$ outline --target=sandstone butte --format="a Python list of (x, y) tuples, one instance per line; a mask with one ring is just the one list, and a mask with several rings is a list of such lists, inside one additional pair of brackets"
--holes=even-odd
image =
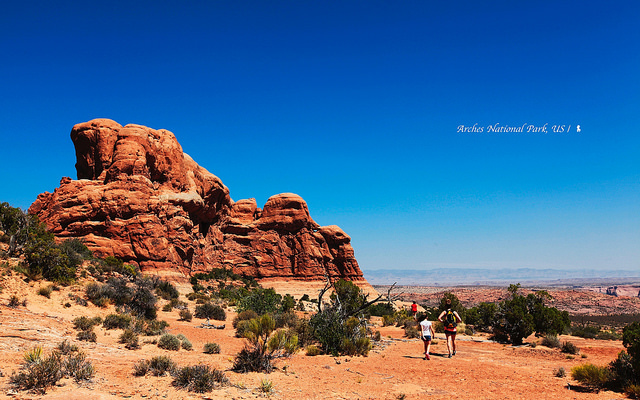
[(77, 181), (65, 176), (53, 193), (41, 193), (28, 211), (38, 216), (59, 241), (68, 238), (81, 238), (97, 257), (114, 256), (140, 267), (143, 272), (178, 278), (223, 267), (263, 281), (325, 281), (325, 277), (349, 279), (369, 288), (354, 256), (350, 237), (337, 226), (320, 226), (311, 218), (306, 202), (297, 194), (285, 193), (271, 196), (261, 210), (254, 199), (232, 201), (228, 189), (220, 179), (199, 165), (185, 153), (172, 132), (131, 124), (123, 126), (109, 119), (95, 119), (74, 126), (70, 134), (76, 153)]

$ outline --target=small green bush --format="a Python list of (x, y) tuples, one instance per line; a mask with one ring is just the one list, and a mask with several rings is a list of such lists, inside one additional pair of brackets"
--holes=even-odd
[(156, 294), (162, 298), (166, 300), (176, 299), (179, 297), (179, 293), (177, 289), (170, 283), (166, 281), (160, 281), (157, 285), (156, 290)]
[(251, 310), (246, 310), (237, 314), (237, 315), (233, 320), (232, 322), (233, 328), (237, 328), (238, 323), (241, 321), (250, 320), (258, 317), (258, 315), (255, 311)]
[(125, 344), (126, 348), (131, 350), (140, 348), (138, 335), (134, 331), (130, 329), (125, 329), (119, 338), (119, 343)]
[(147, 336), (153, 336), (162, 335), (165, 331), (165, 329), (170, 325), (166, 321), (162, 320), (144, 320), (144, 326), (142, 330), (142, 333)]
[(200, 305), (196, 306), (195, 313), (195, 318), (206, 319), (212, 319), (222, 321), (226, 321), (226, 313), (221, 306), (210, 303), (205, 303)]
[(150, 370), (150, 362), (147, 360), (140, 360), (134, 364), (133, 371), (133, 375), (136, 376), (145, 376)]
[(103, 327), (108, 330), (111, 329), (125, 329), (129, 327), (131, 323), (132, 319), (130, 315), (124, 314), (110, 314), (105, 317), (103, 323)]
[(100, 317), (89, 318), (84, 316), (80, 317), (73, 319), (74, 329), (79, 330), (88, 331), (93, 329), (93, 327), (101, 323), (102, 321)]
[(65, 369), (66, 375), (72, 378), (77, 382), (89, 380), (94, 376), (95, 370), (91, 362), (86, 360), (86, 355), (81, 352), (77, 352), (70, 355), (65, 362)]
[(181, 347), (185, 350), (189, 351), (192, 350), (193, 346), (191, 342), (185, 337), (185, 338), (181, 340)]
[(180, 349), (181, 345), (181, 343), (179, 339), (175, 336), (171, 334), (163, 334), (158, 341), (158, 347), (164, 349), (176, 351)]
[(38, 294), (47, 298), (50, 298), (50, 296), (53, 290), (53, 286), (52, 285), (48, 285), (46, 286), (40, 287), (38, 291)]
[(542, 340), (540, 345), (545, 346), (551, 348), (559, 348), (561, 347), (561, 343), (557, 336), (555, 335), (546, 335)]
[(63, 341), (58, 344), (57, 349), (62, 355), (66, 355), (79, 351), (78, 346), (67, 341), (67, 339), (64, 339)]
[(12, 295), (9, 300), (8, 305), (8, 307), (13, 308), (17, 308), (21, 303), (20, 299), (15, 295)]
[(610, 370), (605, 367), (601, 367), (588, 363), (576, 366), (572, 368), (571, 373), (572, 378), (591, 388), (600, 389), (605, 387), (610, 377)]
[(184, 367), (176, 371), (173, 382), (172, 383), (175, 387), (198, 393), (202, 393), (209, 392), (217, 386), (223, 385), (227, 385), (229, 381), (225, 374), (219, 370), (213, 369), (206, 365), (197, 365)]
[(579, 353), (579, 349), (576, 345), (571, 342), (565, 341), (562, 345), (561, 350), (563, 353), (572, 354), (574, 355)]
[(209, 354), (219, 354), (221, 350), (219, 345), (217, 343), (209, 342), (207, 344), (206, 342), (203, 348), (204, 353)]
[(59, 352), (55, 352), (47, 357), (41, 359), (37, 362), (25, 362), (19, 372), (14, 374), (10, 378), (10, 383), (19, 389), (28, 390), (32, 390), (43, 395), (46, 391), (64, 377), (64, 363), (62, 356)]
[(558, 369), (554, 370), (554, 376), (559, 378), (563, 378), (566, 376), (566, 372), (564, 368), (565, 367), (559, 367)]
[(321, 350), (318, 346), (314, 345), (308, 345), (306, 349), (306, 353), (304, 353), (308, 356), (316, 356), (320, 354), (321, 354)]
[(172, 373), (176, 368), (176, 364), (172, 361), (170, 357), (166, 356), (154, 356), (149, 362), (149, 370), (153, 375), (158, 376), (164, 375), (166, 373)]
[(95, 342), (97, 341), (97, 337), (96, 333), (92, 330), (83, 330), (78, 332), (76, 338), (81, 341)]
[(191, 321), (193, 317), (191, 311), (190, 313), (189, 309), (184, 309), (179, 311), (179, 318), (180, 320), (189, 322)]

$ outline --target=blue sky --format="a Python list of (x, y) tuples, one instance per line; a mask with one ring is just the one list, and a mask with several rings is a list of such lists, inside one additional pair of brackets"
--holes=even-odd
[[(324, 2), (292, 1), (130, 2), (23, 2), (6, 3), (0, 16), (0, 136), (0, 200), (26, 209), (40, 192), (54, 190), (62, 176), (75, 177), (75, 153), (69, 135), (72, 125), (100, 117), (174, 131), (185, 152), (225, 182), (234, 200), (255, 197), (260, 206), (273, 194), (290, 191), (302, 195), (317, 223), (339, 225), (350, 235), (361, 269), (418, 269), (448, 266), (640, 270), (640, 28), (640, 3), (635, 1), (441, 2), (412, 1), (402, 2), (364, 1)], [(487, 125), (547, 127), (547, 133), (487, 132)], [(480, 133), (457, 132), (458, 127), (476, 125), (485, 129)], [(565, 125), (565, 132), (552, 132), (552, 125)]]

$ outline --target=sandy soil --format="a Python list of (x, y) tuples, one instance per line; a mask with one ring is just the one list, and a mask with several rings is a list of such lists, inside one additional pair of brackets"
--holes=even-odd
[[(70, 300), (69, 294), (83, 295), (82, 287), (75, 286), (53, 291), (50, 300), (38, 294), (39, 282), (24, 283), (16, 274), (2, 277), (2, 292), (0, 296), (0, 368), (0, 399), (123, 399), (250, 399), (266, 397), (258, 391), (262, 379), (273, 382), (274, 392), (270, 397), (278, 399), (395, 399), (399, 398), (468, 399), (607, 399), (625, 398), (621, 394), (605, 391), (597, 393), (569, 390), (566, 384), (575, 385), (570, 377), (556, 378), (553, 371), (562, 366), (568, 373), (573, 366), (588, 362), (604, 365), (612, 361), (623, 348), (620, 341), (599, 341), (568, 337), (561, 338), (575, 343), (584, 355), (569, 359), (559, 351), (541, 347), (512, 347), (489, 342), (482, 336), (458, 336), (458, 355), (448, 359), (444, 338), (439, 334), (433, 347), (431, 361), (423, 360), (421, 340), (403, 338), (403, 330), (395, 327), (379, 327), (383, 340), (377, 344), (368, 357), (307, 356), (302, 352), (277, 362), (278, 369), (270, 374), (255, 373), (239, 374), (230, 371), (234, 356), (243, 346), (245, 340), (235, 338), (231, 322), (235, 314), (229, 309), (225, 330), (199, 329), (202, 320), (195, 319), (191, 322), (178, 321), (178, 311), (158, 312), (159, 318), (170, 322), (169, 333), (183, 333), (193, 343), (193, 351), (166, 351), (152, 344), (144, 344), (140, 350), (127, 350), (117, 340), (122, 331), (96, 328), (97, 343), (78, 342), (72, 323), (73, 318), (80, 316), (108, 315), (114, 308), (100, 309), (91, 304), (85, 307)], [(92, 382), (80, 386), (68, 378), (42, 396), (25, 392), (14, 393), (9, 383), (11, 373), (18, 370), (25, 351), (37, 345), (43, 346), (48, 352), (64, 339), (69, 339), (87, 353), (97, 372)], [(225, 371), (232, 385), (204, 394), (189, 393), (171, 386), (172, 377), (133, 377), (131, 368), (138, 360), (151, 358), (156, 355), (168, 355), (181, 366), (203, 363)], [(221, 345), (222, 354), (210, 355), (201, 352), (205, 342), (215, 342)], [(9, 308), (7, 304), (11, 294), (27, 300), (26, 307)], [(195, 307), (194, 302), (188, 302), (192, 312)], [(142, 342), (152, 338), (140, 338)]]

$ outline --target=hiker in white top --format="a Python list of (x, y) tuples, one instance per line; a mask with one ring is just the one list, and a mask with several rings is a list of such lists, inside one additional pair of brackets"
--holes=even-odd
[(421, 338), (424, 344), (424, 360), (430, 360), (430, 355), (429, 355), (432, 338), (436, 335), (433, 329), (432, 322), (428, 321), (426, 317), (420, 322), (421, 332)]

